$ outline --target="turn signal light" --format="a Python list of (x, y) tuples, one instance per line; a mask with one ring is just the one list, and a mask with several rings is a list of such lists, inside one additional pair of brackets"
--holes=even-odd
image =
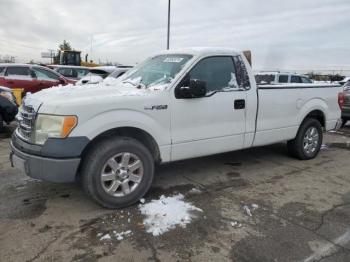
[(64, 118), (63, 125), (61, 133), (61, 137), (63, 138), (67, 137), (72, 130), (77, 124), (77, 117), (75, 116), (67, 116)]

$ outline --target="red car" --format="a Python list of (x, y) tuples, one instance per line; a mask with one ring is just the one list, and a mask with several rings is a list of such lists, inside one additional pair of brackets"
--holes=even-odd
[(0, 64), (0, 86), (12, 88), (24, 88), (24, 93), (29, 92), (34, 93), (46, 88), (59, 85), (66, 85), (70, 83), (75, 83), (75, 81), (68, 79), (56, 72), (43, 66), (27, 64)]

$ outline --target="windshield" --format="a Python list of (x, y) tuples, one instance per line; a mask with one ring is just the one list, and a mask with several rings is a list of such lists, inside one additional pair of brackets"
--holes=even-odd
[(180, 71), (184, 66), (192, 57), (191, 55), (183, 55), (177, 54), (171, 55), (168, 54), (164, 55), (159, 55), (146, 60), (143, 64), (127, 73), (125, 75), (122, 79), (124, 83), (130, 83), (135, 85), (140, 84), (146, 87), (170, 83)]
[(257, 84), (259, 85), (262, 84), (270, 84), (274, 82), (275, 80), (275, 75), (271, 74), (260, 74), (255, 76)]

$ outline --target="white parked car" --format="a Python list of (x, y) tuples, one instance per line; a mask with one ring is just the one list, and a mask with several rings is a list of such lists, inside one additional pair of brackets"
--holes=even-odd
[(11, 141), (12, 155), (12, 163), (33, 178), (56, 182), (73, 182), (79, 177), (86, 192), (98, 203), (107, 208), (117, 208), (133, 204), (147, 192), (152, 183), (155, 165), (169, 162), (287, 141), (290, 154), (298, 159), (307, 160), (316, 157), (322, 144), (323, 131), (339, 128), (341, 111), (338, 102), (338, 94), (342, 91), (339, 85), (300, 85), (286, 87), (281, 85), (267, 85), (257, 88), (254, 76), (246, 59), (241, 52), (229, 49), (193, 49), (159, 52), (116, 80), (113, 85), (102, 83), (81, 88), (75, 86), (57, 87), (42, 91), (27, 97), (20, 110), (21, 121)]
[(350, 77), (344, 77), (344, 79), (340, 81), (339, 80), (339, 84), (344, 85), (348, 82), (350, 81)]
[(89, 73), (84, 77), (77, 82), (76, 85), (93, 84), (101, 83), (105, 79), (109, 77), (116, 78), (122, 75), (132, 67), (128, 66), (119, 66), (121, 67), (113, 66), (99, 66), (101, 67), (97, 67), (91, 68)]
[(257, 74), (256, 74), (255, 78), (258, 85), (271, 84), (291, 84), (289, 83), (296, 84), (308, 84), (312, 83), (312, 81), (308, 76), (296, 74), (287, 73), (275, 72), (261, 72)]

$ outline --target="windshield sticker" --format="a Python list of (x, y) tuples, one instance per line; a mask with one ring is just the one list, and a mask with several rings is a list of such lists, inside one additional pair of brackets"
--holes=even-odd
[(166, 58), (165, 58), (163, 62), (172, 63), (179, 63), (184, 59), (180, 57), (168, 57)]

